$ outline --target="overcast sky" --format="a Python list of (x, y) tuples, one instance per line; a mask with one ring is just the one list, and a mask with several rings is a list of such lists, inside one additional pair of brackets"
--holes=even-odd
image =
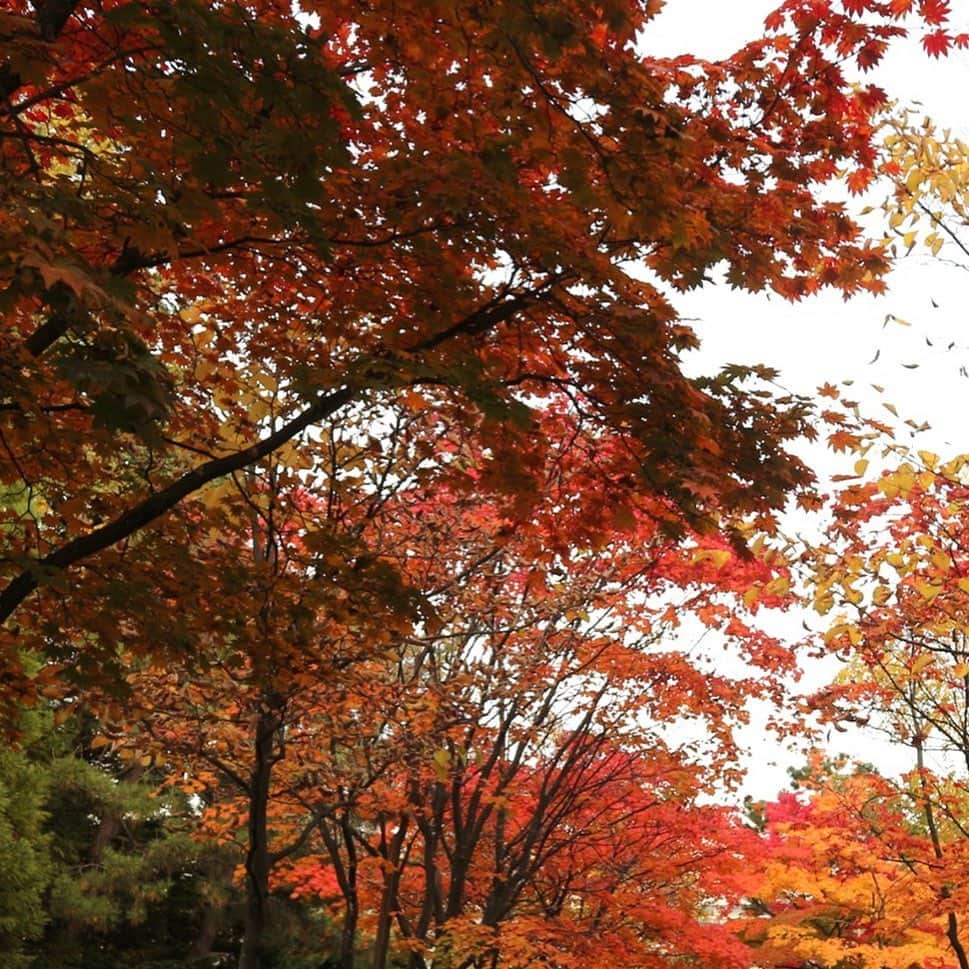
[[(848, 389), (869, 415), (900, 424), (905, 419), (933, 425), (915, 440), (903, 427), (900, 440), (948, 456), (969, 451), (969, 379), (960, 368), (969, 368), (969, 272), (955, 261), (959, 254), (953, 247), (943, 247), (940, 260), (918, 251), (900, 260), (889, 280), (889, 292), (881, 297), (860, 296), (847, 301), (832, 292), (792, 305), (774, 297), (737, 292), (718, 284), (674, 298), (682, 317), (691, 318), (704, 346), (688, 363), (694, 372), (709, 372), (726, 362), (769, 364), (781, 372), (780, 382), (791, 391), (811, 394), (821, 383), (853, 381)], [(692, 53), (709, 58), (723, 57), (762, 32), (763, 17), (777, 4), (764, 0), (671, 0), (643, 38), (649, 53)], [(951, 127), (955, 134), (969, 137), (969, 54), (959, 53), (941, 61), (929, 61), (916, 41), (896, 48), (875, 74), (876, 81), (901, 105), (918, 105), (942, 127)], [(757, 721), (745, 737), (752, 750), (747, 791), (757, 798), (770, 798), (787, 784), (786, 768), (799, 758), (773, 744)], [(909, 752), (892, 751), (869, 734), (832, 734), (830, 748), (874, 761), (885, 771), (910, 769)], [(822, 475), (848, 471), (834, 456), (812, 448), (809, 457)], [(810, 688), (820, 686), (838, 667), (833, 663), (811, 667), (805, 680)], [(819, 617), (788, 616), (780, 625), (792, 635), (802, 634), (802, 618), (819, 628)], [(901, 420), (894, 421), (884, 404), (895, 406)], [(889, 315), (910, 322), (910, 327), (886, 320)], [(888, 191), (874, 192), (876, 202)]]
[[(783, 383), (793, 391), (809, 392), (822, 383), (855, 380), (851, 393), (867, 402), (873, 415), (890, 419), (882, 404), (892, 403), (903, 418), (930, 422), (933, 428), (919, 446), (950, 453), (969, 449), (965, 402), (969, 397), (969, 381), (959, 370), (969, 364), (969, 331), (965, 323), (969, 304), (969, 272), (953, 263), (959, 252), (946, 246), (938, 260), (919, 250), (900, 260), (889, 280), (889, 294), (879, 297), (860, 296), (847, 301), (832, 292), (792, 305), (774, 297), (736, 292), (718, 284), (675, 298), (682, 316), (696, 319), (694, 325), (703, 342), (703, 350), (691, 363), (698, 370), (708, 370), (722, 362), (765, 362), (781, 371)], [(671, 0), (644, 37), (649, 51), (667, 53), (690, 51), (706, 57), (724, 56), (761, 32), (763, 18), (775, 4), (766, 0), (725, 3), (720, 0)], [(919, 102), (933, 119), (963, 136), (969, 136), (966, 100), (969, 89), (969, 54), (962, 52), (940, 61), (929, 61), (916, 42), (897, 47), (874, 76), (891, 97), (906, 105)], [(885, 321), (889, 314), (911, 322), (911, 328)], [(885, 388), (883, 395), (871, 389), (871, 383)], [(887, 193), (875, 190), (876, 199)]]

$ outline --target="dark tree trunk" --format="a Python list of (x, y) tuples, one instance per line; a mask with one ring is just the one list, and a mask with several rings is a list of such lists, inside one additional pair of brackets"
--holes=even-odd
[(382, 854), (389, 871), (384, 878), (384, 885), (379, 916), (372, 953), (371, 969), (385, 969), (390, 952), (391, 930), (399, 905), (398, 899), (401, 874), (401, 854), (408, 827), (408, 817), (401, 815), (396, 830), (388, 845), (382, 833)]
[(268, 840), (267, 815), (273, 766), (277, 758), (276, 752), (277, 736), (281, 723), (279, 698), (268, 694), (261, 704), (255, 732), (254, 761), (249, 786), (248, 848), (245, 865), (246, 877), (246, 897), (245, 928), (238, 969), (260, 969), (264, 965), (266, 937), (269, 926), (269, 881), (272, 863)]
[(357, 860), (355, 847), (348, 817), (343, 818), (343, 831), (347, 852), (346, 878), (347, 888), (344, 895), (345, 901), (344, 921), (342, 926), (339, 957), (341, 969), (355, 969), (355, 952), (359, 903), (357, 891)]
[(330, 856), (344, 900), (344, 912), (341, 930), (338, 958), (339, 969), (355, 969), (356, 939), (359, 911), (359, 901), (357, 887), (358, 858), (352, 821), (348, 810), (344, 810), (339, 818), (332, 821), (320, 821), (319, 830)]

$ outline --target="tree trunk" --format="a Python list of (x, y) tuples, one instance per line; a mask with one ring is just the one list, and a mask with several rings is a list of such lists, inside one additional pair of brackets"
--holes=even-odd
[(358, 901), (355, 895), (346, 899), (346, 905), (341, 933), (339, 960), (340, 969), (355, 969), (355, 960), (356, 938), (358, 915)]
[(279, 698), (270, 694), (263, 697), (256, 726), (254, 750), (255, 757), (249, 785), (248, 849), (245, 866), (246, 876), (246, 899), (245, 928), (238, 969), (259, 969), (264, 965), (266, 937), (269, 926), (269, 880), (272, 863), (268, 841), (267, 817), (272, 771), (276, 758), (276, 740), (281, 721)]
[[(349, 810), (344, 810), (339, 820), (335, 820), (332, 831), (324, 821), (320, 823), (319, 829), (334, 867), (344, 900), (344, 912), (341, 930), (338, 963), (339, 969), (355, 969), (355, 960), (359, 911), (359, 900), (357, 888), (358, 859)], [(342, 851), (346, 852), (345, 862), (342, 856)]]
[(398, 896), (401, 874), (401, 852), (406, 836), (408, 825), (408, 817), (401, 815), (395, 832), (388, 845), (383, 828), (381, 836), (381, 852), (385, 865), (384, 885), (379, 916), (374, 939), (370, 969), (386, 969), (390, 950), (391, 932), (395, 916), (399, 906)]

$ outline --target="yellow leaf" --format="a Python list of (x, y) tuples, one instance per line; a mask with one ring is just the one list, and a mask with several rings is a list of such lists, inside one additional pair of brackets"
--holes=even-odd
[(900, 493), (903, 497), (907, 497), (910, 493), (915, 485), (916, 481), (914, 470), (908, 465), (902, 465), (896, 475), (896, 482)]
[(952, 565), (952, 560), (946, 553), (941, 550), (936, 550), (929, 556), (934, 567), (941, 572), (948, 572)]
[(786, 594), (790, 591), (791, 585), (790, 580), (785, 576), (780, 576), (767, 584), (764, 591), (769, 595), (778, 596), (782, 596)]
[(242, 402), (247, 403), (247, 415), (249, 419), (255, 423), (261, 421), (269, 414), (271, 409), (269, 403), (263, 399), (255, 395), (251, 399), (243, 397)]
[(895, 498), (899, 493), (899, 489), (894, 475), (884, 475), (878, 483), (878, 488), (888, 499)]
[(914, 168), (908, 176), (905, 183), (908, 191), (915, 193), (925, 177), (923, 172), (917, 168)]
[(450, 753), (445, 749), (437, 749), (433, 755), (433, 760), (434, 770), (438, 780), (442, 782), (446, 780), (451, 761)]
[(200, 381), (205, 381), (217, 368), (217, 363), (214, 359), (207, 357), (201, 357), (196, 365), (195, 372), (196, 378)]
[(814, 608), (819, 614), (824, 615), (830, 611), (834, 604), (834, 599), (833, 595), (830, 591), (826, 591), (815, 596), (813, 604)]
[(729, 551), (720, 549), (698, 549), (693, 556), (693, 561), (698, 563), (703, 562), (710, 562), (715, 568), (720, 569), (732, 560), (732, 555)]

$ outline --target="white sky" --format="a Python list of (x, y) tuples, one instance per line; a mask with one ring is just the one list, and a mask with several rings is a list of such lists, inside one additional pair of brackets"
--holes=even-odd
[[(885, 402), (896, 406), (900, 418), (932, 425), (914, 441), (906, 428), (898, 439), (947, 456), (969, 450), (969, 428), (966, 416), (969, 380), (959, 369), (969, 366), (969, 271), (955, 263), (961, 253), (947, 245), (938, 260), (917, 249), (900, 261), (889, 279), (889, 293), (880, 297), (863, 296), (847, 301), (832, 292), (793, 305), (776, 298), (733, 291), (725, 285), (714, 285), (674, 298), (682, 317), (691, 318), (704, 346), (688, 363), (697, 372), (711, 372), (723, 363), (763, 363), (780, 370), (779, 382), (792, 392), (811, 394), (821, 383), (853, 381), (848, 391), (868, 415), (899, 425), (884, 408)], [(771, 0), (672, 0), (646, 32), (643, 45), (650, 53), (671, 54), (687, 51), (710, 59), (726, 55), (762, 33), (763, 17), (777, 4)], [(918, 105), (940, 125), (965, 138), (969, 128), (965, 107), (969, 89), (969, 54), (962, 51), (940, 61), (928, 60), (916, 41), (895, 48), (873, 77), (900, 105)], [(770, 798), (787, 786), (786, 767), (800, 760), (780, 748), (755, 723), (745, 738), (752, 748), (747, 792), (758, 798)], [(894, 752), (870, 734), (833, 734), (830, 747), (876, 763), (883, 770), (911, 768), (908, 751)], [(837, 458), (812, 448), (810, 458), (821, 475), (850, 471), (853, 457), (839, 467)], [(819, 687), (838, 667), (827, 663), (807, 671), (807, 686)], [(790, 616), (782, 624), (793, 636), (802, 635), (801, 616)], [(913, 324), (907, 327), (885, 320), (889, 313)], [(806, 617), (815, 629), (821, 625), (817, 617)]]
[[(870, 403), (872, 415), (889, 419), (882, 402), (893, 402), (902, 417), (932, 423), (933, 430), (922, 446), (937, 446), (941, 450), (969, 450), (969, 439), (959, 402), (969, 391), (969, 380), (959, 374), (959, 367), (969, 364), (969, 335), (963, 322), (969, 302), (969, 273), (943, 260), (960, 255), (953, 247), (945, 247), (939, 260), (917, 250), (900, 260), (889, 280), (889, 294), (880, 297), (860, 296), (846, 302), (834, 291), (793, 305), (777, 298), (734, 291), (725, 286), (710, 286), (675, 298), (682, 316), (691, 318), (704, 344), (694, 363), (698, 371), (711, 369), (721, 362), (762, 362), (781, 370), (781, 382), (794, 392), (811, 392), (822, 383), (854, 379), (851, 394)], [(763, 16), (776, 5), (772, 0), (671, 0), (645, 35), (650, 52), (674, 53), (684, 49), (710, 58), (727, 54), (760, 33)], [(932, 119), (960, 134), (969, 132), (965, 103), (969, 86), (969, 54), (959, 53), (937, 62), (927, 59), (915, 41), (895, 50), (873, 77), (899, 103), (921, 102)], [(884, 322), (889, 313), (913, 323), (912, 328)], [(869, 388), (871, 383), (886, 387), (883, 397)], [(954, 340), (957, 346), (947, 353), (944, 348)], [(903, 367), (918, 362), (918, 370)]]

